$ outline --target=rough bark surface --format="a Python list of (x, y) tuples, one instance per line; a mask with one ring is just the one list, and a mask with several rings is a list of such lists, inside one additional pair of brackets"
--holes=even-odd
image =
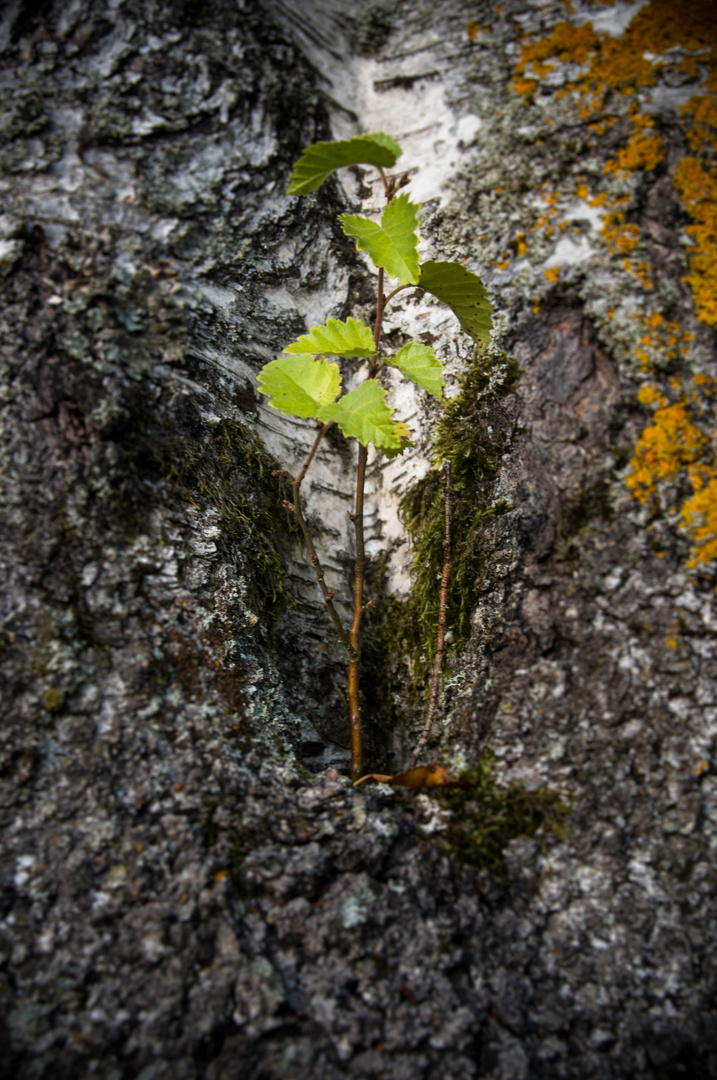
[[(652, 516), (626, 492), (624, 470), (646, 419), (635, 398), (645, 374), (631, 357), (639, 334), (619, 304), (642, 293), (601, 235), (585, 199), (567, 215), (577, 231), (558, 275), (555, 238), (538, 232), (525, 260), (521, 241), (548, 186), (570, 202), (579, 174), (597, 184), (628, 120), (596, 148), (584, 124), (562, 114), (555, 71), (539, 110), (512, 88), (521, 35), (549, 32), (566, 10), (556, 3), (358, 3), (226, 0), (211, 3), (14, 2), (0, 27), (0, 161), (2, 672), (4, 698), (0, 748), (0, 1072), (18, 1078), (329, 1080), (333, 1077), (654, 1080), (717, 1077), (715, 996), (716, 686), (714, 576), (709, 566), (687, 569), (689, 543), (670, 513)], [(446, 806), (425, 794), (399, 798), (384, 787), (354, 790), (331, 764), (346, 765), (342, 663), (272, 475), (277, 459), (292, 469), (312, 435), (309, 424), (280, 422), (257, 400), (254, 373), (294, 335), (330, 316), (371, 312), (371, 281), (335, 221), (356, 196), (355, 177), (306, 201), (283, 195), (293, 159), (313, 139), (381, 128), (404, 141), (433, 254), (467, 259), (489, 281), (498, 314), (496, 345), (516, 357), (523, 373), (512, 395), (501, 399), (488, 378), (474, 403), (477, 431), (504, 455), (486, 479), (476, 463), (476, 497), (508, 508), (481, 520), (469, 644), (452, 657), (431, 752), (456, 768), (491, 747), (500, 788), (551, 786), (570, 806), (567, 836), (540, 833), (507, 844), (504, 881), (455, 858)], [(686, 365), (699, 374), (714, 365), (714, 331), (695, 317), (682, 235), (686, 219), (671, 180), (684, 143), (678, 95), (669, 79), (649, 104), (668, 150), (663, 163), (630, 179), (631, 212), (670, 319), (695, 333)], [(435, 413), (415, 398), (401, 399), (420, 435), (413, 458), (372, 469), (372, 493), (385, 497), (369, 526), (369, 550), (388, 553), (388, 584), (405, 600), (411, 577), (394, 507), (429, 466)], [(351, 449), (340, 443), (322, 450), (307, 505), (322, 520), (331, 571), (345, 590), (352, 560), (343, 493), (332, 491), (331, 473), (350, 464)], [(475, 361), (447, 313), (405, 298), (388, 330), (407, 323), (443, 355), (453, 391)], [(400, 651), (387, 659), (400, 726), (373, 747), (401, 767), (422, 724)], [(576, 6), (575, 20), (599, 16), (617, 34), (639, 5)]]

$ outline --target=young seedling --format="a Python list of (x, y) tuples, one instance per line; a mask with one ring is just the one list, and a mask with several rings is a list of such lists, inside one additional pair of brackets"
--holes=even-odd
[[(287, 415), (316, 420), (318, 427), (314, 443), (299, 473), (292, 479), (293, 497), (285, 504), (296, 516), (330, 617), (348, 659), (347, 691), (351, 734), (351, 777), (355, 782), (363, 772), (363, 735), (360, 696), (360, 632), (364, 601), (364, 578), (367, 559), (364, 541), (364, 491), (369, 444), (389, 458), (403, 453), (412, 445), (408, 426), (394, 416), (379, 380), (386, 367), (396, 367), (403, 376), (440, 401), (444, 389), (443, 366), (429, 345), (409, 340), (392, 356), (380, 349), (384, 309), (399, 292), (412, 288), (427, 291), (451, 308), (464, 331), (479, 345), (489, 340), (492, 308), (480, 279), (458, 262), (419, 261), (417, 245), (418, 206), (401, 189), (407, 185), (407, 175), (387, 175), (403, 151), (389, 135), (377, 133), (334, 142), (318, 142), (305, 150), (295, 165), (287, 193), (308, 196), (339, 168), (359, 165), (376, 167), (386, 202), (380, 222), (358, 215), (344, 213), (338, 216), (345, 234), (356, 239), (358, 249), (368, 255), (378, 271), (376, 313), (373, 331), (357, 318), (331, 319), (286, 346), (281, 356), (265, 365), (259, 374), (259, 389), (270, 398), (270, 405)], [(355, 531), (355, 560), (353, 590), (353, 618), (347, 631), (335, 606), (303, 510), (300, 487), (323, 437), (333, 423), (358, 444), (354, 513), (348, 513)], [(336, 359), (364, 359), (364, 379), (353, 389), (342, 393), (342, 372)], [(438, 678), (435, 674), (428, 724), (433, 710)], [(397, 282), (386, 296), (386, 277)]]

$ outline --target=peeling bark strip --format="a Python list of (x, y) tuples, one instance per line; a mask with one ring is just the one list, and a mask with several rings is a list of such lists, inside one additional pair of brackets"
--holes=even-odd
[[(672, 405), (711, 438), (716, 401), (693, 378), (714, 375), (714, 335), (687, 280), (700, 270), (686, 226), (705, 227), (711, 202), (675, 185), (685, 155), (712, 169), (707, 152), (688, 144), (683, 102), (713, 94), (703, 81), (708, 53), (645, 60), (645, 28), (651, 55), (660, 56), (655, 5), (521, 3), (368, 5), (222, 2), (203, 5), (60, 3), (6, 5), (0, 26), (0, 287), (2, 616), (0, 622), (0, 1075), (26, 1080), (84, 1077), (231, 1080), (445, 1077), (470, 1080), (664, 1080), (717, 1077), (714, 1004), (717, 619), (713, 564), (689, 568), (692, 538), (681, 526), (682, 506), (696, 494), (678, 445), (674, 478), (659, 477), (660, 508), (631, 496), (624, 481), (646, 427), (666, 432)], [(272, 427), (255, 394), (254, 374), (313, 314), (341, 318), (345, 303), (373, 305), (360, 262), (348, 269), (334, 215), (354, 210), (351, 182), (307, 203), (282, 196), (293, 159), (317, 138), (380, 128), (388, 109), (414, 175), (415, 198), (441, 197), (421, 226), (450, 232), (442, 257), (459, 250), (489, 281), (504, 329), (498, 341), (524, 369), (514, 393), (498, 400), (496, 365), (465, 354), (442, 310), (400, 293), (388, 334), (408, 317), (447, 363), (452, 381), (471, 371), (444, 438), (453, 438), (453, 521), (469, 498), (478, 506), (469, 537), (452, 536), (452, 581), (465, 569), (472, 636), (458, 656), (448, 651), (441, 714), (443, 764), (456, 776), (490, 742), (495, 780), (487, 790), (390, 794), (380, 785), (353, 790), (326, 762), (348, 760), (344, 712), (312, 568), (302, 577), (291, 544), (282, 569), (275, 557), (288, 529), (272, 470), (285, 461), (296, 476), (316, 434), (312, 426)], [(593, 55), (546, 54), (531, 105), (514, 85), (525, 46), (581, 29), (606, 52), (634, 41), (625, 73), (649, 74), (650, 86), (610, 89), (602, 114), (583, 116), (567, 85), (592, 69)], [(301, 496), (311, 525), (322, 502), (342, 553), (324, 569), (346, 591), (354, 558), (344, 502), (328, 494), (327, 463), (346, 448), (328, 437), (319, 446)], [(406, 685), (412, 677), (401, 642), (386, 662), (393, 708), (409, 723), (386, 736), (385, 776), (397, 773), (423, 723)], [(428, 472), (428, 445), (366, 478), (390, 503)], [(387, 550), (398, 623), (406, 584), (394, 520), (367, 519), (367, 551)], [(525, 805), (546, 784), (570, 801), (569, 836), (542, 835)], [(665, 156), (651, 168), (606, 169), (643, 136), (661, 138)], [(486, 817), (498, 805), (506, 889), (486, 869)], [(442, 517), (432, 555), (433, 595), (442, 567)], [(292, 746), (317, 773), (293, 767)]]

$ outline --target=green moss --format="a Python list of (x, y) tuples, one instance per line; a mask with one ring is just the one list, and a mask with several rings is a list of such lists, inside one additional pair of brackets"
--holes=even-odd
[(504, 789), (496, 784), (493, 774), (493, 756), (487, 751), (473, 767), (460, 777), (471, 785), (463, 788), (438, 790), (430, 795), (451, 813), (450, 823), (437, 842), (442, 849), (456, 860), (459, 866), (469, 865), (477, 869), (487, 869), (501, 882), (506, 883), (507, 873), (504, 858), (505, 849), (513, 839), (534, 837), (538, 832), (550, 831), (563, 839), (568, 838), (567, 819), (569, 807), (558, 793), (544, 786), (535, 791), (530, 791), (516, 784)]
[(444, 508), (444, 480), (439, 467), (445, 460), (451, 463), (451, 565), (447, 609), (447, 629), (452, 632), (453, 648), (464, 647), (470, 636), (470, 618), (475, 605), (479, 581), (486, 557), (485, 537), (487, 520), (510, 509), (505, 502), (493, 502), (493, 486), (503, 457), (513, 441), (513, 427), (502, 401), (512, 392), (521, 372), (516, 362), (504, 352), (490, 351), (476, 356), (462, 382), (459, 394), (447, 401), (437, 429), (434, 459), (436, 467), (404, 495), (399, 512), (412, 545), (414, 586), (398, 624), (401, 628), (401, 645), (422, 672), (435, 655), (440, 583), (443, 566)]
[(609, 485), (605, 480), (600, 482), (582, 491), (572, 500), (565, 505), (561, 512), (559, 522), (559, 531), (568, 546), (573, 538), (597, 516), (607, 521), (613, 521), (614, 514), (609, 501)]
[(235, 420), (223, 419), (196, 437), (189, 434), (164, 447), (159, 466), (164, 476), (180, 488), (184, 496), (200, 507), (213, 507), (218, 511), (221, 534), (218, 544), (225, 556), (249, 560), (252, 573), (247, 575), (251, 603), (260, 611), (274, 618), (286, 604), (284, 563), (280, 552), (287, 535), (299, 535), (293, 515), (282, 509), (282, 501), (290, 495), (286, 479), (272, 475), (278, 466), (264, 448), (260, 439)]
[(400, 14), (400, 5), (398, 0), (361, 0), (353, 15), (353, 43), (355, 51), (362, 56), (371, 56), (376, 54), (387, 41), (395, 22)]
[(63, 690), (58, 688), (50, 688), (42, 696), (42, 703), (44, 708), (49, 712), (54, 712), (60, 709), (64, 701), (65, 694)]
[(388, 736), (405, 718), (396, 701), (396, 688), (404, 683), (406, 674), (402, 656), (406, 629), (403, 625), (405, 603), (390, 594), (386, 586), (386, 556), (382, 555), (366, 569), (366, 594), (372, 598), (372, 606), (365, 611), (362, 623), (362, 669), (367, 674), (362, 683), (362, 705), (365, 715), (372, 720), (365, 735), (368, 755), (378, 764), (385, 753)]

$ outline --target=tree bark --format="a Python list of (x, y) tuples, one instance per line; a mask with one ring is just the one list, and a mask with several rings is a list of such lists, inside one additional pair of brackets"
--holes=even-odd
[[(633, 497), (624, 479), (648, 415), (636, 397), (647, 380), (663, 395), (714, 369), (714, 331), (689, 286), (688, 212), (673, 181), (688, 148), (681, 108), (703, 76), (665, 68), (639, 99), (664, 144), (664, 158), (610, 171), (635, 132), (628, 97), (604, 132), (560, 95), (579, 69), (554, 55), (538, 89), (520, 88), (521, 44), (591, 15), (595, 34), (627, 35), (636, 5), (590, 5), (571, 15), (546, 3), (362, 3), (224, 0), (211, 4), (11, 3), (0, 28), (2, 70), (0, 251), (2, 403), (2, 726), (0, 730), (0, 1064), (7, 1077), (330, 1078), (343, 1076), (533, 1078), (717, 1076), (714, 1006), (715, 664), (714, 563), (690, 567), (690, 535), (678, 521), (686, 473), (663, 487), (662, 511)], [(291, 486), (272, 472), (296, 473), (316, 434), (309, 423), (281, 417), (259, 400), (254, 375), (293, 337), (329, 317), (372, 316), (373, 280), (335, 221), (369, 178), (351, 172), (306, 200), (284, 195), (292, 162), (312, 140), (385, 129), (402, 143), (429, 257), (464, 259), (488, 284), (497, 315), (493, 346), (478, 359), (447, 308), (402, 292), (384, 326), (431, 343), (446, 364), (455, 428), (416, 394), (389, 387), (418, 444), (407, 457), (368, 464), (366, 550), (386, 570), (363, 680), (378, 684), (388, 671), (392, 731), (369, 735), (369, 753), (402, 768), (424, 723), (400, 635), (414, 575), (397, 503), (433, 474), (436, 431), (472, 448), (451, 495), (471, 520), (468, 643), (452, 650), (437, 710), (432, 755), (457, 771), (491, 750), (499, 805), (528, 806), (544, 784), (570, 807), (567, 833), (520, 821), (501, 855), (504, 877), (469, 861), (483, 822), (475, 804), (350, 787), (343, 656), (291, 517), (281, 508)], [(354, 556), (350, 526), (352, 447), (326, 437), (302, 486), (302, 506), (320, 535), (321, 562), (346, 624)], [(508, 354), (520, 363), (520, 380), (500, 382)], [(702, 429), (714, 428), (713, 400), (705, 399)], [(452, 580), (461, 554), (453, 537)]]

